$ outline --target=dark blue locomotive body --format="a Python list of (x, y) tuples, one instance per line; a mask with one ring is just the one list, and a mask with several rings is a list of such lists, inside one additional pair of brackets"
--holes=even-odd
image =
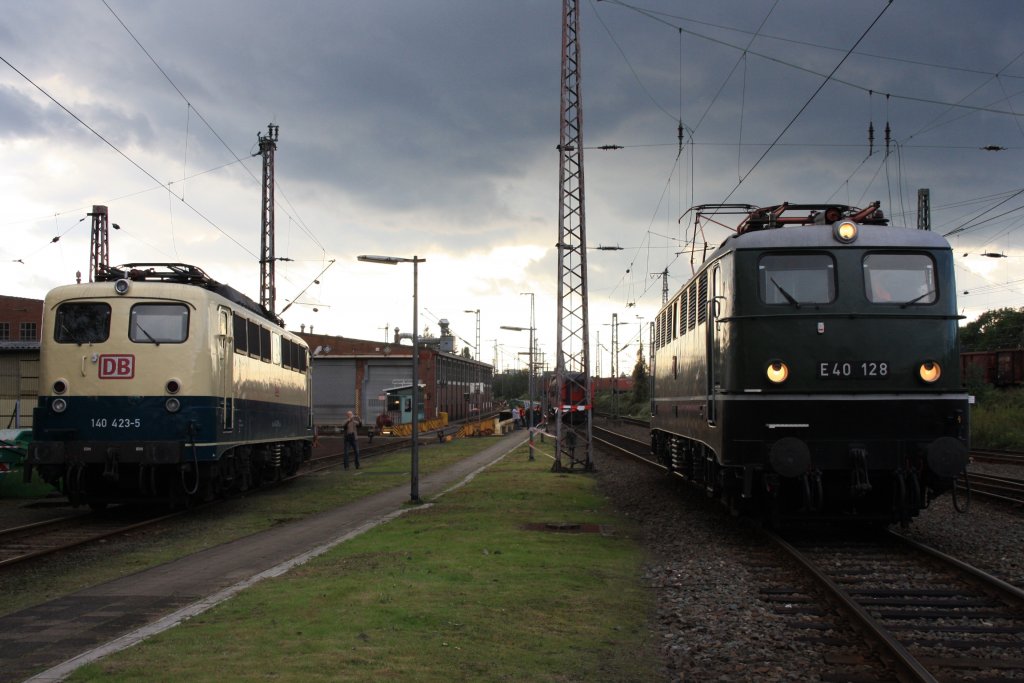
[[(656, 321), (652, 451), (665, 466), (700, 484), (733, 507), (779, 519), (799, 517), (907, 521), (950, 485), (966, 466), (969, 401), (960, 384), (955, 289), (951, 249), (944, 239), (929, 232), (889, 227), (876, 214), (829, 206), (834, 223), (825, 224), (823, 211), (784, 221), (747, 222), (708, 258), (692, 280), (661, 311)], [(773, 207), (768, 216), (781, 216), (787, 207)]]

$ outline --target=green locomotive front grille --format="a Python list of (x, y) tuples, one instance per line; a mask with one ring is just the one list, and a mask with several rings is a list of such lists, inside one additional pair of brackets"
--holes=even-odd
[(937, 439), (943, 436), (966, 440), (968, 412), (967, 397), (952, 395), (908, 395), (890, 396), (875, 394), (856, 396), (761, 397), (723, 402), (726, 430), (724, 437), (723, 464), (729, 466), (764, 463), (769, 449), (775, 442), (788, 437), (799, 439), (809, 446), (813, 467), (822, 470), (849, 469), (851, 452), (864, 452), (869, 469), (889, 469), (901, 465), (904, 457), (919, 452)]

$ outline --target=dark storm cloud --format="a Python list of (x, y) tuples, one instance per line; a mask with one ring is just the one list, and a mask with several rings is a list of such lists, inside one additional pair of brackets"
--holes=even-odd
[[(532, 178), (556, 193), (560, 25), (558, 0), (508, 3), (461, 0), (311, 2), (109, 2), (194, 107), (192, 111), (102, 4), (40, 3), (20, 7), (11, 49), (33, 76), (54, 84), (56, 94), (120, 144), (146, 148), (179, 172), (186, 145), (190, 169), (213, 168), (233, 157), (197, 117), (200, 112), (234, 153), (246, 159), (270, 120), (281, 126), (278, 160), (281, 181), (314, 202), (317, 188), (335, 188), (358, 206), (413, 215), (449, 216), (455, 234), (517, 212), (523, 202), (507, 189)], [(1017, 32), (1024, 9), (1006, 2), (895, 2), (835, 75), (836, 79), (807, 102), (886, 3), (788, 0), (775, 4), (745, 0), (685, 4), (652, 1), (638, 4), (654, 18), (614, 2), (581, 3), (584, 140), (589, 145), (614, 143), (633, 147), (620, 153), (588, 152), (588, 196), (611, 212), (591, 211), (595, 241), (615, 242), (616, 230), (645, 231), (675, 164), (678, 121), (695, 128), (694, 201), (717, 201), (733, 189), (787, 125), (792, 126), (738, 189), (735, 199), (768, 202), (833, 195), (874, 198), (886, 176), (868, 156), (867, 126), (875, 125), (875, 155), (882, 153), (887, 121), (900, 145), (905, 195), (930, 184), (940, 192), (984, 193), (990, 184), (1010, 184), (1008, 158), (952, 150), (953, 146), (1020, 145), (1019, 118), (950, 108), (909, 98), (988, 105), (1022, 90), (1020, 62), (991, 80), (1020, 51)], [(3, 90), (0, 102), (12, 129), (43, 136), (61, 125), (53, 110)], [(941, 152), (914, 151), (922, 143), (947, 147), (943, 163)], [(997, 104), (1000, 109), (1020, 108), (1019, 98)], [(943, 176), (955, 178), (955, 188), (943, 188)], [(981, 162), (973, 174), (962, 166)]]
[(12, 139), (27, 138), (37, 138), (48, 134), (48, 126), (45, 120), (49, 115), (46, 109), (37, 104), (25, 95), (23, 91), (4, 85), (0, 85), (0, 118), (4, 123), (0, 128), (0, 137)]

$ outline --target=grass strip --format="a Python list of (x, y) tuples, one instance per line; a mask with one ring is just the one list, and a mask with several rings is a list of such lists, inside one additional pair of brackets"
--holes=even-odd
[[(53, 559), (49, 558), (6, 573), (0, 584), (5, 589), (9, 585), (18, 589), (0, 590), (0, 614), (6, 614), (163, 563), (395, 487), (409, 484), (410, 452), (405, 450), (364, 459), (360, 470), (343, 470), (340, 466), (307, 475), (277, 487), (260, 489), (204, 509), (156, 528), (149, 528), (110, 539)], [(493, 445), (499, 437), (457, 440), (446, 444), (420, 446), (420, 473), (424, 476)]]
[[(552, 473), (547, 457), (529, 463), (525, 446), (429, 507), (412, 512), (344, 544), (277, 579), (267, 580), (224, 604), (142, 644), (78, 670), (71, 681), (372, 681), (640, 681), (658, 678), (647, 637), (650, 595), (638, 580), (644, 552), (633, 539), (634, 528), (628, 519), (617, 516), (600, 494), (593, 476)], [(534, 530), (528, 525), (599, 525), (605, 533), (568, 533)]]

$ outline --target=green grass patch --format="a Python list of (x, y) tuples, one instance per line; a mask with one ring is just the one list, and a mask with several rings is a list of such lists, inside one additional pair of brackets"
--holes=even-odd
[[(644, 556), (629, 520), (617, 516), (597, 490), (594, 478), (580, 474), (552, 474), (547, 457), (530, 463), (522, 447), (465, 486), (440, 498), (434, 505), (411, 512), (346, 543), (279, 578), (263, 582), (218, 607), (140, 645), (79, 670), (71, 681), (106, 681), (329, 681), (626, 681), (658, 678), (647, 640), (650, 596), (637, 579)], [(529, 523), (569, 523), (605, 525), (606, 533), (556, 533), (526, 529)]]
[[(272, 489), (257, 491), (197, 512), (184, 519), (175, 519), (157, 529), (147, 529), (77, 550), (72, 561), (50, 562), (43, 560), (9, 573), (5, 580), (19, 589), (0, 592), (0, 614), (5, 614), (85, 588), (167, 562), (189, 554), (362, 498), (409, 482), (410, 452), (406, 450), (362, 459), (362, 469), (346, 471), (339, 467), (306, 476)], [(493, 445), (499, 437), (456, 440), (442, 445), (433, 444), (420, 447), (420, 472), (423, 476)]]
[(1024, 446), (1024, 421), (1020, 420), (1024, 412), (1024, 390), (1017, 388), (1000, 389), (984, 384), (969, 385), (969, 390), (975, 397), (976, 403), (971, 409), (970, 425), (971, 429), (971, 446), (978, 448), (1023, 450)]

